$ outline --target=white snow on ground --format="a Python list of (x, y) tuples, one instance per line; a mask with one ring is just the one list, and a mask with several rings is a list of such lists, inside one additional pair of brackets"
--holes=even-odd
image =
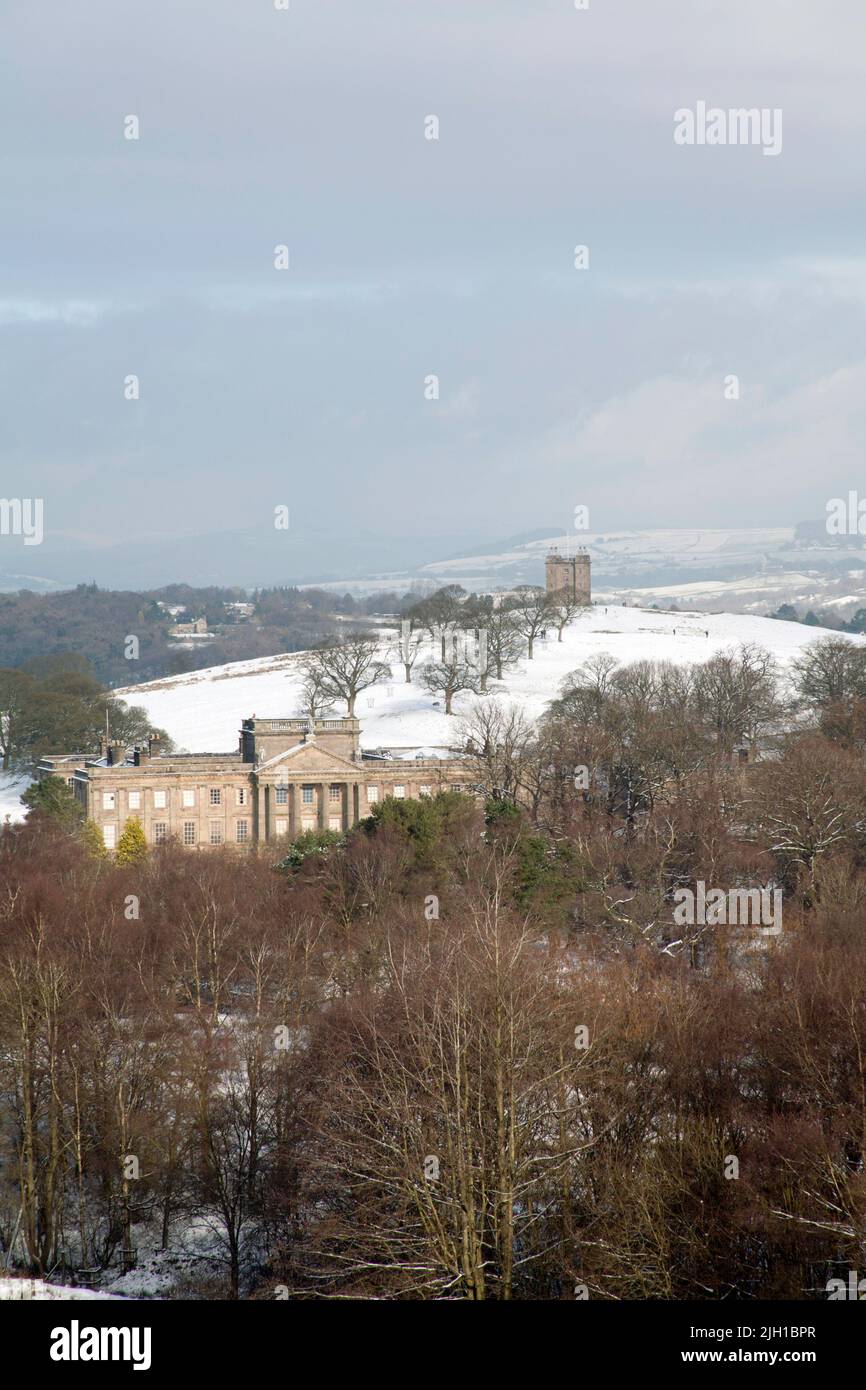
[(19, 821), (24, 819), (26, 809), (20, 802), (21, 794), (25, 791), (32, 779), (28, 776), (19, 776), (0, 772), (0, 825), (8, 819), (12, 821)]
[(118, 1296), (83, 1288), (48, 1284), (41, 1280), (25, 1278), (18, 1279), (8, 1278), (0, 1278), (0, 1301), (101, 1300), (121, 1301)]
[[(662, 613), (644, 609), (597, 605), (581, 614), (557, 643), (555, 631), (537, 645), (534, 661), (523, 660), (500, 684), (492, 681), (491, 690), (523, 705), (530, 717), (538, 717), (557, 692), (561, 679), (596, 653), (609, 652), (622, 664), (641, 659), (666, 659), (681, 664), (695, 663), (744, 642), (769, 648), (784, 669), (802, 648), (829, 633), (823, 629), (743, 614)], [(192, 752), (235, 750), (241, 719), (255, 714), (261, 717), (284, 717), (298, 714), (301, 679), (298, 669), (301, 653), (227, 665), (120, 690), (118, 696), (146, 709), (154, 725), (166, 729), (181, 750)], [(363, 748), (386, 748), (409, 757), (425, 753), (445, 755), (456, 737), (457, 720), (442, 713), (440, 697), (424, 692), (416, 666), (412, 685), (405, 685), (401, 666), (393, 660), (393, 680), (361, 694), (357, 707)], [(468, 693), (455, 698), (455, 713), (466, 713), (478, 698)]]

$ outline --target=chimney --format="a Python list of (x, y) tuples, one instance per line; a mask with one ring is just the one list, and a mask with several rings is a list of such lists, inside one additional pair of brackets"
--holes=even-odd
[(112, 740), (108, 746), (108, 759), (109, 765), (114, 766), (120, 765), (125, 761), (126, 753), (126, 746), (124, 742), (117, 740)]
[(152, 758), (160, 756), (162, 751), (161, 746), (161, 739), (158, 734), (151, 732), (148, 736), (148, 757)]
[(133, 751), (133, 762), (136, 767), (146, 764), (150, 757), (149, 749), (140, 745), (136, 745)]

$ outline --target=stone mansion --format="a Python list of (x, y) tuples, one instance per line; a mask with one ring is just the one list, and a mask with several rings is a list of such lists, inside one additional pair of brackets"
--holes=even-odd
[(125, 745), (104, 741), (101, 755), (64, 754), (48, 756), (40, 763), (39, 774), (60, 776), (71, 787), (89, 819), (99, 826), (106, 848), (114, 849), (128, 819), (139, 818), (149, 845), (175, 838), (190, 850), (225, 844), (241, 846), (260, 844), (316, 829), (346, 830), (371, 813), (371, 808), (383, 798), (419, 798), (447, 789), (469, 789), (470, 769), (458, 758), (402, 758), (360, 751), (360, 721), (351, 717), (261, 719), (254, 716), (242, 721), (237, 753), (162, 754), (157, 737), (129, 753)]

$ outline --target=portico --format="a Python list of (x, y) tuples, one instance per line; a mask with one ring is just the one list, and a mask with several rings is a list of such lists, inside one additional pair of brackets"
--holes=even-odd
[(291, 779), (278, 773), (269, 777), (261, 776), (257, 779), (257, 841), (268, 841), (288, 836), (293, 839), (306, 831), (321, 830), (348, 831), (361, 819), (361, 783), (357, 778), (336, 780), (332, 777), (323, 780)]

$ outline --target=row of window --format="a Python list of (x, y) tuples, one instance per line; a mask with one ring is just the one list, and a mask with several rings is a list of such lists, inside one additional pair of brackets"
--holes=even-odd
[[(278, 785), (274, 788), (275, 794), (275, 800), (277, 804), (288, 804), (290, 787), (286, 785)], [(314, 785), (303, 785), (301, 789), (301, 799), (303, 804), (312, 805), (314, 801), (315, 789)], [(330, 784), (329, 789), (329, 801), (334, 802), (340, 802), (343, 791), (343, 784)]]
[[(154, 789), (152, 793), (154, 809), (167, 809), (169, 804), (169, 791), (165, 789)], [(128, 810), (140, 810), (142, 806), (142, 791), (130, 788), (127, 793)], [(181, 792), (181, 804), (185, 809), (196, 806), (196, 788), (183, 788)], [(117, 806), (116, 791), (103, 791), (102, 796), (103, 810), (115, 810)], [(219, 806), (223, 805), (222, 794), (223, 788), (211, 786), (208, 790), (210, 806)], [(245, 806), (249, 804), (249, 788), (240, 787), (235, 789), (236, 805)]]
[[(153, 789), (153, 809), (169, 809), (169, 791), (165, 789)], [(130, 789), (127, 793), (127, 804), (130, 811), (142, 809), (142, 791)], [(196, 805), (196, 789), (182, 788), (181, 793), (181, 807), (192, 808)], [(102, 796), (103, 811), (117, 810), (116, 791), (103, 791)], [(276, 805), (284, 805), (288, 803), (290, 787), (278, 784), (274, 789)], [(315, 786), (305, 785), (300, 788), (302, 805), (314, 805)], [(390, 795), (397, 799), (406, 799), (406, 785), (398, 784), (384, 790), (386, 796)], [(221, 787), (210, 787), (209, 792), (209, 804), (214, 807), (223, 805)], [(249, 788), (235, 788), (236, 805), (245, 806), (249, 804)], [(340, 802), (343, 792), (343, 784), (330, 784), (329, 797), (330, 802)], [(368, 804), (376, 804), (379, 800), (380, 787), (376, 785), (368, 785), (366, 791)], [(419, 796), (432, 796), (432, 786), (424, 784), (419, 787)], [(461, 790), (455, 786), (453, 790)]]
[[(384, 788), (384, 796), (391, 796), (395, 799), (406, 799), (406, 785), (398, 784), (389, 788)], [(366, 791), (368, 803), (373, 804), (379, 802), (379, 787), (375, 785), (368, 785)], [(419, 796), (428, 797), (432, 795), (432, 787), (426, 783), (419, 786)]]
[[(289, 820), (285, 817), (276, 817), (273, 822), (273, 833), (276, 838), (283, 837), (289, 833)], [(300, 828), (302, 832), (318, 829), (318, 822), (314, 817), (301, 816)], [(335, 831), (343, 831), (342, 815), (328, 817), (328, 829)]]
[[(187, 846), (195, 846), (198, 842), (198, 828), (196, 822), (184, 822), (182, 826), (182, 843)], [(224, 825), (222, 821), (211, 821), (209, 828), (209, 844), (218, 846), (224, 842)], [(167, 822), (155, 822), (152, 826), (152, 837), (155, 844), (167, 843), (169, 828)], [(235, 829), (235, 838), (237, 843), (247, 842), (250, 837), (250, 825), (248, 820), (243, 819), (236, 822)], [(113, 850), (116, 846), (116, 827), (112, 824), (108, 824), (103, 827), (103, 838), (106, 848)]]

